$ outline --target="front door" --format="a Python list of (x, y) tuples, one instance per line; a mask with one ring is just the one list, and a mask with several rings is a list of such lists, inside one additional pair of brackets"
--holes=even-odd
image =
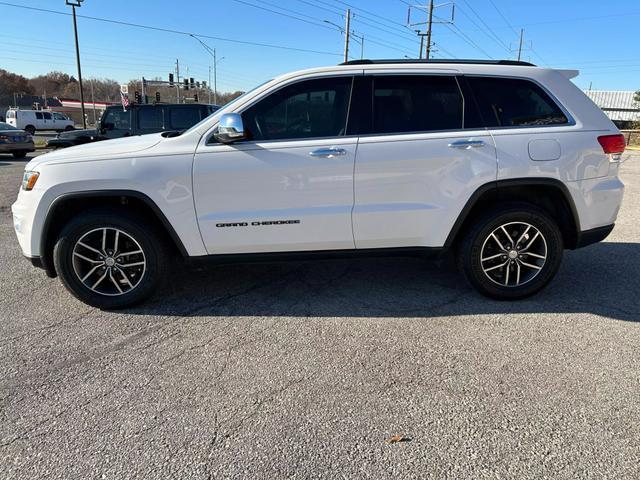
[(368, 76), (371, 102), (370, 121), (363, 129), (359, 142), (355, 174), (355, 202), (353, 214), (354, 234), (357, 248), (406, 247), (443, 247), (452, 227), (468, 199), (477, 188), (496, 179), (497, 164), (495, 147), (491, 136), (482, 126), (471, 100), (463, 95), (463, 87), (453, 74), (427, 75), (380, 75)]
[(228, 145), (218, 143), (211, 137), (198, 148), (194, 159), (193, 184), (199, 226), (208, 254), (343, 249), (354, 249), (351, 215), (353, 204), (353, 175), (357, 138), (345, 136), (353, 76), (329, 78), (298, 81), (271, 93), (242, 112), (243, 122), (250, 139)]

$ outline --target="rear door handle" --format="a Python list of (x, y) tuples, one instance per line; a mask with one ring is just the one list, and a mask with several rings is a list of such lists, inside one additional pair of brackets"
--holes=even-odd
[(320, 148), (309, 152), (309, 156), (320, 158), (332, 158), (338, 156), (342, 156), (347, 154), (347, 151), (345, 149), (334, 147), (329, 148)]
[(464, 149), (482, 147), (486, 144), (483, 140), (463, 139), (465, 140), (460, 140), (452, 142), (448, 146), (451, 148)]

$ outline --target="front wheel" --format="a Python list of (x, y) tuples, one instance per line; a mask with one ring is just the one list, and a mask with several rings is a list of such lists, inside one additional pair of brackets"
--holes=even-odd
[(54, 264), (63, 284), (72, 294), (85, 303), (103, 309), (115, 309), (128, 307), (141, 302), (150, 296), (160, 285), (167, 263), (167, 253), (163, 243), (152, 227), (124, 213), (109, 210), (89, 212), (77, 217), (64, 227), (54, 247)]
[(64, 130), (66, 131), (70, 131), (75, 130), (74, 126), (70, 125), (66, 126)]
[(13, 157), (17, 159), (21, 159), (26, 157), (27, 153), (26, 151), (16, 151), (12, 152)]
[(492, 298), (501, 299), (518, 299), (532, 295), (546, 286), (559, 270), (563, 252), (563, 242), (560, 230), (555, 221), (545, 212), (532, 205), (522, 204), (513, 204), (486, 214), (467, 233), (460, 246), (458, 260), (459, 266), (469, 283), (481, 293)]

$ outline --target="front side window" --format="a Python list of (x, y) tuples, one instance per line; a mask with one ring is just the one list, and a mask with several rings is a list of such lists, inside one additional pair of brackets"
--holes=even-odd
[(154, 107), (147, 108), (143, 108), (145, 107), (137, 109), (138, 129), (142, 130), (146, 130), (161, 131), (163, 128), (163, 109)]
[(54, 118), (57, 120), (68, 120), (65, 116), (59, 113), (54, 113)]
[(463, 114), (464, 102), (456, 80), (453, 76), (398, 75), (382, 76), (374, 77), (373, 96), (373, 133), (380, 134), (436, 131), (458, 129), (463, 128)]
[(482, 114), (486, 127), (513, 127), (567, 124), (568, 120), (566, 116), (554, 101), (546, 94), (542, 88), (529, 80), (510, 78), (484, 77), (468, 77), (468, 82), (473, 90)]
[(119, 109), (115, 109), (107, 110), (103, 119), (103, 126), (108, 130), (124, 130), (129, 131), (131, 127), (131, 110), (124, 111), (118, 108)]
[(299, 139), (345, 136), (352, 81), (351, 76), (302, 81), (282, 88), (247, 109), (242, 115), (244, 124), (250, 135), (250, 139), (259, 141), (266, 140)]

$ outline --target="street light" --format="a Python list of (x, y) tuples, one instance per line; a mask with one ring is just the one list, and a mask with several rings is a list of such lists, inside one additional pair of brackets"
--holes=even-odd
[(86, 129), (86, 120), (84, 98), (82, 79), (80, 57), (78, 37), (77, 27), (76, 12), (76, 7), (80, 7), (83, 0), (66, 0), (66, 5), (71, 6), (73, 19), (75, 41), (76, 53), (76, 57), (78, 73), (78, 77), (80, 93), (81, 109), (83, 128)]
[[(221, 61), (226, 57), (222, 57), (219, 59), (217, 59), (216, 54), (216, 49), (210, 47), (199, 38), (191, 33), (190, 36), (197, 40), (203, 47), (213, 58), (214, 84), (214, 104), (218, 105), (217, 104), (217, 64)], [(209, 67), (209, 90), (211, 89), (211, 67)], [(209, 91), (209, 99), (209, 103), (211, 103), (211, 92)]]

